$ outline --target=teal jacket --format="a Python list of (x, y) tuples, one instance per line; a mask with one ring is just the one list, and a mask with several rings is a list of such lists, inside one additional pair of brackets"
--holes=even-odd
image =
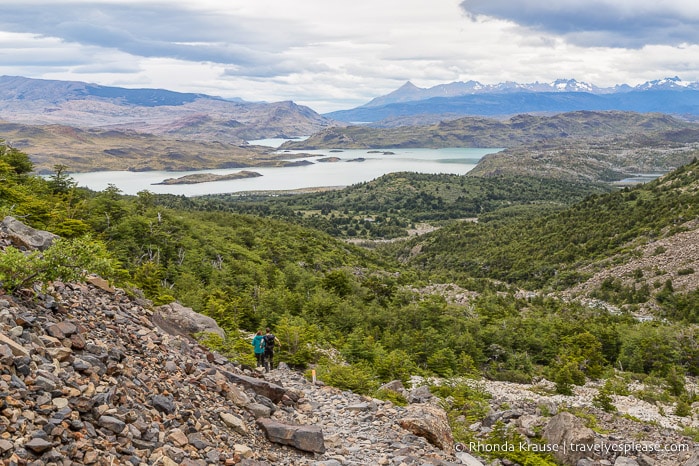
[(264, 348), (263, 344), (264, 340), (264, 336), (262, 335), (255, 335), (252, 341), (252, 345), (254, 346), (254, 353), (259, 354), (264, 353)]

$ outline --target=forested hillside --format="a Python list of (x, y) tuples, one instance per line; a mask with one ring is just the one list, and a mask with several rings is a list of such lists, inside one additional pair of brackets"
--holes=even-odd
[[(529, 180), (484, 180), (460, 186), (462, 178), (396, 175), (326, 195), (328, 214), (343, 207), (363, 215), (392, 215), (391, 206), (411, 185), (413, 202), (430, 195), (463, 207), (454, 216), (477, 215), (478, 222), (454, 222), (429, 235), (371, 250), (358, 248), (292, 219), (297, 205), (322, 209), (315, 197), (280, 198), (281, 207), (266, 203), (241, 205), (246, 214), (202, 210), (203, 204), (145, 192), (133, 197), (122, 196), (114, 186), (97, 193), (76, 188), (62, 170), (45, 180), (31, 175), (32, 164), (22, 152), (3, 145), (0, 154), (0, 214), (20, 217), (27, 223), (67, 237), (70, 245), (94, 252), (93, 260), (81, 264), (158, 303), (176, 300), (216, 319), (228, 332), (227, 340), (206, 342), (243, 364), (252, 360), (249, 342), (240, 336), (269, 324), (283, 342), (280, 359), (300, 369), (313, 363), (324, 381), (363, 393), (373, 393), (381, 383), (414, 375), (480, 375), (499, 380), (527, 381), (542, 376), (554, 381), (560, 394), (590, 378), (609, 377), (620, 367), (637, 377), (653, 377), (664, 396), (690, 404), (694, 398), (684, 388), (684, 375), (699, 375), (699, 330), (696, 324), (696, 289), (679, 292), (662, 282), (654, 296), (668, 319), (642, 323), (630, 313), (595, 307), (555, 294), (585, 279), (584, 265), (622, 262), (636, 255), (638, 246), (691, 229), (697, 216), (698, 163), (693, 163), (651, 184), (608, 194), (596, 194), (567, 208), (554, 200), (565, 187)], [(79, 256), (61, 256), (48, 251), (31, 259), (41, 273), (26, 275), (21, 252), (0, 255), (0, 282), (7, 291), (19, 291), (38, 281), (62, 278), (63, 268), (48, 274), (48, 257), (64, 264)], [(424, 220), (432, 208), (429, 203), (400, 206), (405, 221)], [(565, 203), (584, 196), (587, 188), (574, 186)], [(288, 219), (267, 218), (266, 211), (289, 211)], [(617, 293), (618, 304), (632, 304), (636, 298)], [(450, 206), (441, 206), (440, 220), (448, 222)], [(526, 215), (512, 205), (526, 203)], [(219, 207), (230, 210), (229, 200)]]
[[(602, 195), (594, 195), (566, 210), (551, 214), (506, 221), (487, 215), (481, 216), (479, 223), (463, 223), (453, 224), (427, 237), (412, 241), (402, 246), (401, 257), (409, 263), (426, 270), (451, 272), (456, 276), (463, 274), (470, 277), (486, 277), (501, 280), (530, 289), (564, 289), (584, 280), (583, 266), (593, 263), (626, 261), (638, 254), (640, 247), (685, 231), (695, 229), (699, 206), (699, 164), (695, 161), (670, 174), (647, 184)], [(417, 246), (421, 249), (419, 254), (410, 254)]]
[(496, 211), (505, 216), (526, 215), (531, 211), (558, 210), (584, 199), (587, 195), (608, 192), (613, 188), (602, 184), (573, 182), (525, 176), (467, 177), (447, 174), (433, 175), (406, 172), (388, 174), (369, 182), (357, 184), (344, 189), (316, 193), (269, 196), (249, 194), (213, 195), (190, 198), (161, 196), (158, 201), (168, 206), (209, 211), (225, 211), (277, 218), (327, 232), (335, 237), (366, 239), (388, 239), (404, 237), (421, 222), (429, 222), (433, 227), (457, 219), (472, 219)]

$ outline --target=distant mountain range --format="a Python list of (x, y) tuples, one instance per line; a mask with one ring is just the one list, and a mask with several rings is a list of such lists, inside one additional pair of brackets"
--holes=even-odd
[(543, 83), (522, 84), (511, 82), (489, 85), (473, 81), (443, 84), (428, 88), (420, 88), (409, 82), (389, 94), (375, 98), (366, 104), (356, 108), (328, 113), (324, 116), (340, 121), (354, 123), (370, 123), (379, 126), (395, 126), (433, 123), (439, 120), (471, 116), (506, 117), (523, 113), (549, 114), (581, 110), (613, 110), (666, 113), (692, 120), (699, 119), (699, 82), (686, 82), (677, 77), (646, 82), (638, 86), (620, 85), (604, 88), (572, 79)]
[[(511, 83), (489, 86), (474, 82), (448, 84), (422, 89), (409, 83), (356, 109), (321, 115), (309, 108), (290, 102), (249, 102), (193, 93), (183, 93), (159, 89), (130, 89), (69, 81), (42, 80), (0, 75), (0, 138), (30, 155), (39, 171), (44, 172), (56, 164), (66, 164), (72, 172), (105, 169), (149, 170), (248, 167), (277, 163), (270, 150), (248, 145), (246, 141), (265, 138), (289, 138), (314, 135), (294, 148), (325, 147), (504, 147), (558, 137), (600, 137), (604, 134), (619, 134), (626, 126), (641, 127), (643, 131), (661, 130), (649, 122), (665, 124), (665, 120), (655, 115), (594, 115), (583, 112), (617, 110), (641, 113), (662, 113), (676, 116), (666, 129), (687, 130), (681, 125), (699, 119), (699, 83), (687, 83), (675, 78), (650, 82), (636, 87), (620, 86), (601, 88), (571, 80), (523, 85)], [(531, 119), (526, 116), (549, 116), (582, 110), (575, 122)], [(372, 124), (352, 127), (345, 122), (368, 122)], [(479, 117), (461, 121), (466, 115)], [(377, 129), (376, 134), (364, 130)]]
[(277, 137), (292, 137), (309, 135), (336, 123), (308, 108), (289, 101), (272, 103), (243, 101), (239, 99), (228, 100), (203, 94), (183, 93), (159, 89), (131, 89), (98, 85), (81, 82), (33, 79), (13, 76), (0, 76), (0, 119), (11, 122), (35, 125), (57, 124), (83, 128), (137, 132), (167, 137), (210, 142), (215, 141), (232, 144), (243, 144), (247, 140)]
[(639, 113), (615, 111), (594, 112), (588, 111), (578, 111), (546, 116), (520, 114), (505, 120), (477, 117), (465, 117), (435, 124), (411, 127), (378, 128), (362, 125), (329, 128), (302, 140), (285, 142), (279, 149), (286, 150), (349, 149), (472, 147), (505, 148), (532, 144), (559, 139), (574, 140), (598, 140), (624, 136), (628, 137), (664, 133), (662, 140), (672, 143), (681, 144), (699, 140), (699, 125), (658, 113), (643, 114)]

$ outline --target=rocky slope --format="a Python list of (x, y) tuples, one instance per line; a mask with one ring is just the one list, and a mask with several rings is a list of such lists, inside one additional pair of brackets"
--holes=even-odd
[(407, 410), (330, 388), (316, 387), (292, 371), (275, 370), (267, 381), (205, 350), (187, 337), (169, 335), (153, 323), (154, 313), (126, 296), (121, 290), (107, 291), (93, 285), (54, 283), (48, 293), (26, 300), (13, 296), (0, 296), (2, 382), (0, 388), (3, 393), (0, 450), (3, 460), (16, 464), (262, 464), (378, 464), (383, 460), (400, 456), (430, 459), (436, 465), (452, 456), (399, 426), (398, 421)]
[(302, 141), (287, 141), (280, 148), (293, 150), (340, 148), (354, 148), (358, 149), (404, 147), (467, 147), (506, 148), (483, 157), (467, 176), (528, 176), (563, 179), (579, 182), (606, 182), (622, 180), (634, 174), (661, 173), (670, 171), (691, 161), (698, 153), (699, 126), (666, 115), (611, 111), (607, 112), (576, 111), (549, 116), (517, 115), (503, 121), (478, 117), (468, 117), (429, 125), (380, 128), (364, 126), (334, 127), (322, 131)]
[(530, 176), (563, 179), (578, 182), (615, 182), (639, 175), (651, 174), (651, 178), (675, 169), (692, 161), (699, 153), (699, 146), (698, 142), (674, 141), (678, 132), (667, 132), (654, 138), (636, 135), (595, 139), (551, 139), (507, 149), (497, 153), (486, 155), (468, 175), (485, 177), (494, 176)]
[[(469, 426), (472, 431), (487, 434), (499, 419), (527, 437), (533, 438), (538, 431), (549, 444), (562, 446), (564, 437), (569, 444), (598, 445), (596, 454), (591, 453), (580, 455), (571, 448), (553, 453), (559, 463), (581, 466), (606, 465), (650, 466), (699, 465), (699, 443), (682, 433), (683, 426), (699, 426), (696, 416), (683, 417), (673, 416), (671, 404), (650, 403), (633, 396), (612, 396), (612, 402), (617, 411), (613, 413), (605, 412), (595, 407), (594, 400), (601, 386), (600, 382), (591, 382), (581, 387), (575, 387), (573, 396), (568, 396), (553, 394), (553, 383), (543, 380), (533, 385), (491, 381), (473, 383), (492, 395), (491, 412), (482, 421)], [(645, 387), (638, 382), (630, 386), (631, 393), (636, 393)]]
[(92, 129), (80, 129), (63, 125), (37, 126), (0, 121), (0, 138), (28, 155), (34, 164), (36, 173), (45, 174), (53, 173), (54, 165), (66, 165), (71, 173), (107, 170), (122, 170), (137, 171), (156, 170), (183, 171), (210, 168), (238, 168), (273, 162), (277, 157), (270, 153), (269, 148), (247, 145), (242, 146), (228, 143), (185, 140), (132, 132)]
[[(625, 286), (639, 288), (645, 286), (652, 290), (651, 296), (660, 291), (658, 284), (663, 284), (670, 280), (675, 291), (687, 293), (699, 288), (699, 275), (694, 268), (699, 262), (699, 222), (691, 221), (681, 225), (688, 230), (668, 237), (659, 239), (636, 249), (636, 256), (620, 263), (613, 263), (613, 259), (591, 265), (580, 270), (593, 273), (589, 279), (565, 291), (567, 297), (585, 297), (598, 290), (605, 280), (615, 279)], [(640, 304), (641, 311), (646, 314), (657, 315), (658, 305), (654, 298)]]
[[(267, 374), (235, 364), (199, 345), (189, 334), (207, 331), (223, 334), (213, 321), (175, 303), (159, 307), (114, 288), (96, 276), (85, 283), (51, 283), (45, 290), (38, 287), (0, 296), (0, 458), (4, 464), (59, 465), (83, 464), (186, 465), (227, 464), (262, 465), (417, 465), (486, 464), (477, 446), (455, 444), (442, 405), (420, 384), (408, 391), (395, 381), (385, 388), (402, 393), (412, 404), (405, 407), (310, 382), (300, 374), (283, 366)], [(482, 387), (493, 395), (487, 417), (468, 428), (479, 438), (485, 438), (499, 420), (522, 434), (526, 445), (541, 432), (551, 444), (610, 445), (687, 445), (683, 451), (565, 454), (558, 459), (564, 464), (587, 465), (698, 466), (697, 444), (676, 429), (682, 425), (699, 427), (698, 419), (661, 414), (660, 407), (647, 406), (632, 397), (614, 398), (614, 403), (632, 419), (604, 413), (591, 406), (595, 385), (578, 388), (575, 397), (551, 396), (545, 380), (534, 386), (487, 382)], [(0, 231), (0, 251), (13, 244), (20, 248), (45, 247), (53, 236), (6, 226)], [(572, 413), (577, 407), (598, 418), (605, 432), (594, 432)], [(509, 460), (490, 460), (487, 464), (498, 466), (516, 464)]]

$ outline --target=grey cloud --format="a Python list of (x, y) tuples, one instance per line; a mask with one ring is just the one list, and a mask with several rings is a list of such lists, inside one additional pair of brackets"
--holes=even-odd
[(616, 0), (581, 1), (575, 0), (544, 1), (540, 0), (518, 0), (515, 4), (509, 0), (463, 0), (460, 5), (467, 16), (474, 18), (485, 16), (512, 21), (521, 26), (562, 36), (572, 43), (584, 46), (604, 46), (634, 48), (640, 48), (646, 45), (678, 45), (684, 43), (699, 43), (699, 18), (682, 12), (682, 1), (668, 2), (620, 2)]
[(32, 33), (48, 37), (56, 37), (65, 41), (114, 49), (138, 56), (172, 58), (193, 61), (204, 61), (241, 66), (256, 66), (259, 55), (280, 54), (296, 44), (287, 37), (301, 37), (301, 33), (287, 34), (285, 28), (294, 27), (287, 22), (283, 25), (262, 24), (249, 20), (188, 10), (171, 5), (133, 5), (66, 3), (60, 5), (50, 2), (25, 4), (1, 2), (0, 7), (0, 29), (12, 32)]
[(307, 72), (319, 74), (330, 71), (330, 69), (327, 65), (287, 60), (278, 60), (268, 56), (267, 60), (259, 60), (257, 64), (249, 66), (227, 68), (222, 75), (233, 77), (245, 77), (257, 79), (260, 78), (269, 78), (289, 75), (300, 72)]

